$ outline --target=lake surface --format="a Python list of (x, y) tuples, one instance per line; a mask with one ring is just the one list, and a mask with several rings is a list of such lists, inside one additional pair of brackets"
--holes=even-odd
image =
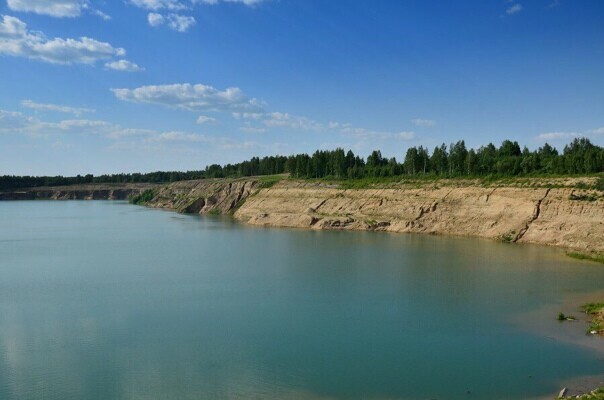
[(560, 383), (580, 376), (604, 373), (603, 343), (583, 335), (584, 324), (568, 333), (591, 348), (554, 338), (556, 330), (571, 323), (557, 324), (554, 311), (537, 319), (522, 316), (560, 308), (569, 300), (604, 288), (604, 269), (601, 265), (567, 259), (560, 250), (533, 246), (510, 245), (481, 240), (398, 234), (261, 229), (244, 226), (228, 219), (182, 215), (115, 202), (31, 202), (0, 202), (0, 399), (283, 399), (496, 399), (550, 397), (560, 389)]

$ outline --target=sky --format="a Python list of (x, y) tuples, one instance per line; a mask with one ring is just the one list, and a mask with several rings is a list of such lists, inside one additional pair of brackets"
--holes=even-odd
[(315, 0), (0, 0), (0, 175), (68, 175), (203, 169), (207, 164), (240, 162), (253, 156), (286, 155), (342, 147), (365, 157), (374, 149), (401, 161), (409, 146), (434, 146), (463, 139), (470, 148), (511, 139), (534, 150), (546, 142), (561, 148), (575, 137), (587, 137), (594, 143), (604, 146), (604, 0), (467, 0), (461, 1)]

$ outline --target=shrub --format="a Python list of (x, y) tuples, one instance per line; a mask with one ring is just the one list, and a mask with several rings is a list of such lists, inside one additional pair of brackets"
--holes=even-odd
[(155, 190), (151, 189), (147, 189), (141, 193), (137, 195), (130, 196), (128, 201), (132, 204), (143, 205), (147, 203), (153, 199), (156, 195), (156, 194)]

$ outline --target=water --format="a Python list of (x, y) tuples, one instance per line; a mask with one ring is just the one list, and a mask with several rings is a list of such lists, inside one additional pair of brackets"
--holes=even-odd
[(187, 216), (114, 202), (0, 202), (0, 400), (49, 399), (365, 399), (494, 399), (551, 397), (565, 379), (604, 372), (604, 352), (598, 338), (584, 338), (584, 326), (576, 326), (577, 341), (591, 340), (590, 348), (551, 338), (556, 327), (553, 314), (519, 323), (527, 313), (561, 306), (565, 299), (603, 289), (604, 269), (600, 265), (570, 260), (557, 250), (535, 246), (515, 246), (481, 240), (397, 234), (263, 229), (246, 227), (227, 219)]

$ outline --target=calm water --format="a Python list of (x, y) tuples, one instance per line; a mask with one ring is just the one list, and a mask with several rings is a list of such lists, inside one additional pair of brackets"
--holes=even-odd
[[(225, 219), (181, 215), (114, 202), (0, 202), (0, 399), (235, 399), (239, 398), (360, 399), (495, 399), (536, 397), (556, 393), (562, 380), (604, 372), (604, 353), (547, 337), (556, 323), (532, 326), (541, 322), (515, 323), (520, 315), (559, 304), (565, 296), (577, 296), (604, 288), (604, 267), (566, 259), (559, 250), (530, 246), (516, 246), (471, 239), (370, 233), (326, 232), (249, 228)], [(585, 326), (577, 326), (579, 338)]]

